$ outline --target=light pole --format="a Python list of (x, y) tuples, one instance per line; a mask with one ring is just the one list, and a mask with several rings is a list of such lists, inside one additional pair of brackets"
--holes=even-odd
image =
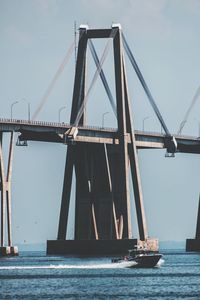
[(200, 122), (196, 119), (198, 118), (194, 118), (195, 121), (198, 121), (198, 137), (200, 137)]
[(24, 98), (21, 100), (24, 101), (27, 103), (28, 109), (28, 121), (30, 122), (31, 117), (30, 108), (30, 102), (29, 102)]
[(13, 117), (13, 106), (19, 102), (20, 101), (16, 101), (12, 103), (11, 106), (11, 121)]
[(104, 123), (106, 113), (107, 114), (109, 114), (109, 112), (106, 112), (102, 114), (102, 128), (104, 128)]
[(61, 111), (67, 108), (66, 106), (63, 106), (59, 109), (58, 114), (58, 121), (60, 124), (60, 121)]
[(144, 128), (145, 120), (146, 120), (150, 118), (149, 116), (148, 116), (144, 118), (143, 121), (143, 127), (142, 128), (144, 132)]

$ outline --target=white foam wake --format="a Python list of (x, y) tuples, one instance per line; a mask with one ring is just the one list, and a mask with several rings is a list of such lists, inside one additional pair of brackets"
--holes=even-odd
[(74, 265), (67, 264), (61, 265), (45, 265), (47, 266), (42, 265), (34, 266), (0, 266), (0, 270), (24, 270), (41, 269), (103, 269), (122, 268), (126, 268), (131, 266), (132, 265), (133, 265), (133, 261), (131, 264), (128, 262), (122, 262), (120, 263), (113, 263), (97, 264), (79, 265), (80, 264)]
[(159, 267), (164, 264), (165, 260), (161, 258), (158, 262), (156, 266), (157, 267)]

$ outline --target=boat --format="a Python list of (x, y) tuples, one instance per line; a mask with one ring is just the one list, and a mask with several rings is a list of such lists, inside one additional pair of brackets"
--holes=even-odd
[(132, 249), (134, 250), (129, 250), (129, 254), (128, 255), (123, 257), (117, 258), (112, 259), (111, 262), (117, 264), (121, 265), (122, 267), (131, 268), (152, 268), (158, 266), (160, 259), (161, 261), (162, 255), (162, 254), (146, 252), (148, 251), (141, 249)]

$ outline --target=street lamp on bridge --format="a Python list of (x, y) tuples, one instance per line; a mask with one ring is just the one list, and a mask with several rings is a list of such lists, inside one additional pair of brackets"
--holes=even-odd
[(24, 101), (27, 103), (28, 109), (28, 120), (29, 122), (31, 118), (30, 107), (30, 102), (29, 102), (24, 98), (21, 100)]
[(148, 115), (147, 118), (146, 116), (143, 120), (143, 124), (142, 129), (144, 132), (144, 128), (145, 120), (146, 120), (150, 118)]
[(16, 101), (12, 103), (11, 106), (11, 121), (13, 117), (13, 106), (17, 104), (19, 101)]
[(61, 115), (61, 111), (67, 108), (66, 106), (62, 106), (62, 108), (61, 106), (58, 112), (58, 121), (60, 124)]
[[(28, 107), (28, 121), (30, 121), (30, 104), (24, 97), (21, 101), (25, 101), (27, 103)], [(13, 106), (18, 103), (20, 102), (20, 101), (16, 101), (12, 103), (11, 106), (11, 120), (13, 117)]]
[(106, 112), (102, 114), (102, 128), (104, 128), (105, 115), (110, 113), (108, 112)]

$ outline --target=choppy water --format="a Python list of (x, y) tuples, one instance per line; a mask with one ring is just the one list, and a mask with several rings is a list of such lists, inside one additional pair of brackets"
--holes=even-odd
[(137, 299), (196, 299), (200, 300), (200, 254), (190, 254), (183, 252), (164, 252), (164, 263), (159, 268), (147, 269), (133, 269), (121, 268), (110, 263), (110, 258), (74, 258), (54, 256), (46, 256), (41, 252), (23, 252), (19, 257), (9, 258), (0, 258), (0, 299), (38, 299)]

